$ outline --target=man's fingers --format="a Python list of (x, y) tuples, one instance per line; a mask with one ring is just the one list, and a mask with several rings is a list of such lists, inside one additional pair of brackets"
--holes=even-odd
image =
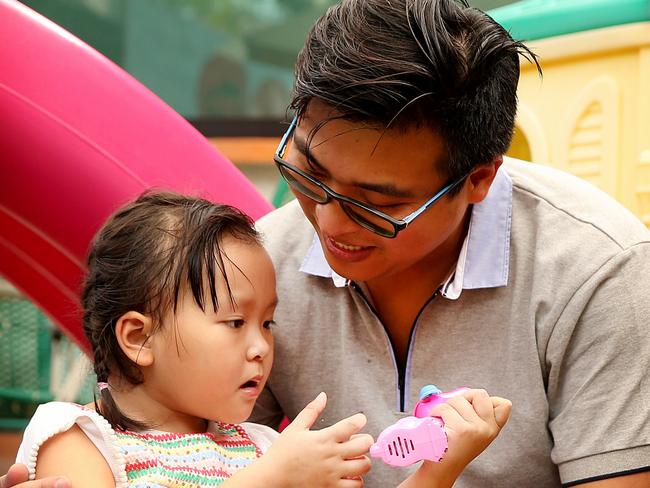
[(40, 480), (28, 481), (29, 477), (29, 473), (27, 467), (21, 464), (14, 464), (9, 469), (6, 475), (0, 478), (0, 488), (8, 488), (12, 487), (23, 488), (70, 488), (71, 486), (68, 480), (64, 478), (52, 477)]
[(300, 412), (287, 428), (288, 429), (310, 429), (324, 410), (327, 402), (327, 398), (326, 393), (322, 392)]
[(327, 428), (320, 431), (330, 433), (334, 436), (335, 441), (340, 442), (346, 441), (354, 434), (358, 433), (365, 425), (367, 421), (365, 415), (359, 413), (346, 418)]
[(0, 488), (8, 488), (13, 486), (19, 483), (28, 481), (29, 477), (28, 469), (25, 465), (21, 464), (13, 464), (9, 469), (6, 475), (0, 479)]
[(491, 397), (492, 404), (494, 409), (494, 415), (498, 426), (501, 428), (506, 424), (509, 418), (512, 409), (512, 405), (511, 401), (500, 397)]
[(63, 478), (56, 478), (53, 477), (44, 479), (32, 481), (21, 485), (17, 485), (16, 488), (71, 488), (71, 485), (67, 479)]
[(355, 434), (350, 437), (350, 440), (341, 444), (341, 455), (343, 458), (350, 459), (362, 456), (368, 453), (374, 441), (372, 437), (368, 434)]
[(489, 395), (487, 391), (483, 389), (472, 389), (464, 393), (469, 393), (469, 399), (467, 395), (466, 397), (471, 403), (478, 416), (486, 422), (490, 423), (494, 423), (494, 409)]
[(447, 402), (448, 405), (455, 409), (466, 422), (475, 423), (481, 420), (474, 407), (471, 401), (476, 399), (474, 395), (467, 397), (464, 395), (469, 393), (465, 391), (463, 394), (449, 399)]
[(443, 403), (438, 405), (431, 410), (430, 416), (435, 417), (440, 417), (443, 421), (445, 425), (450, 428), (458, 428), (458, 426), (462, 425), (465, 421), (458, 411), (453, 407), (447, 403)]
[(457, 400), (460, 396), (471, 403), (470, 407), (478, 417), (485, 422), (494, 425), (494, 422), (500, 429), (504, 426), (508, 419), (510, 414), (512, 405), (509, 400), (499, 397), (490, 397), (487, 391), (480, 389), (471, 389), (462, 393), (459, 397), (454, 397), (447, 402), (454, 407), (462, 416), (465, 420), (476, 419), (463, 403), (464, 402)]

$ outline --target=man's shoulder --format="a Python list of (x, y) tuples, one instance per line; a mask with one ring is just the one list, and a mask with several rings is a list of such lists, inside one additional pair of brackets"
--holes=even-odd
[(286, 227), (302, 221), (306, 221), (306, 219), (297, 200), (294, 199), (282, 206), (270, 212), (256, 221), (256, 227), (260, 230), (266, 233), (273, 234), (272, 229), (276, 228), (278, 225)]
[(290, 255), (303, 257), (311, 244), (314, 233), (313, 228), (304, 215), (297, 201), (293, 200), (263, 217), (256, 222), (256, 228), (260, 233), (265, 247), (275, 262)]
[[(614, 246), (624, 249), (642, 242), (650, 242), (650, 232), (637, 217), (608, 194), (583, 179), (560, 170), (549, 167), (505, 157), (504, 166), (513, 182), (513, 217), (525, 225), (534, 225), (534, 221), (528, 213), (534, 211), (538, 218), (547, 218), (555, 222), (561, 222), (578, 234), (586, 228), (594, 230), (604, 240), (610, 241)], [(559, 225), (557, 230), (565, 229), (563, 225)]]

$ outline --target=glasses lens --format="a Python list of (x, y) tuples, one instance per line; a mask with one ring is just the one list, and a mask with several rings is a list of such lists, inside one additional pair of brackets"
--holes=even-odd
[(295, 171), (283, 165), (278, 165), (281, 173), (291, 188), (319, 203), (324, 203), (328, 201), (328, 196), (326, 192), (316, 184)]
[(353, 220), (365, 228), (384, 237), (394, 237), (396, 232), (393, 224), (385, 219), (375, 214), (355, 205), (343, 201), (339, 201), (340, 205), (348, 216)]

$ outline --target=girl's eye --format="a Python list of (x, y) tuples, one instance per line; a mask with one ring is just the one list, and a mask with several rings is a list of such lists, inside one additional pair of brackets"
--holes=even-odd
[(268, 320), (263, 323), (264, 328), (269, 329), (271, 329), (275, 327), (276, 323), (274, 320)]
[(238, 328), (242, 327), (245, 323), (246, 322), (242, 319), (233, 319), (228, 321), (224, 321), (225, 324), (230, 327), (234, 328)]

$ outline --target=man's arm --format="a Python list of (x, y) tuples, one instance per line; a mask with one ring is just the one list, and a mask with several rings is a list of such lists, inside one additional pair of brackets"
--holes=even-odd
[(552, 457), (558, 466), (562, 483), (568, 486), (607, 487), (650, 486), (646, 471), (650, 469), (650, 378), (650, 299), (650, 243), (641, 243), (620, 251), (606, 262), (577, 289), (556, 323), (546, 348), (547, 388), (549, 415), (549, 427), (554, 439)]
[(574, 485), (579, 488), (645, 488), (650, 487), (650, 471), (645, 471), (645, 472), (628, 475), (591, 482), (587, 482), (583, 484)]

